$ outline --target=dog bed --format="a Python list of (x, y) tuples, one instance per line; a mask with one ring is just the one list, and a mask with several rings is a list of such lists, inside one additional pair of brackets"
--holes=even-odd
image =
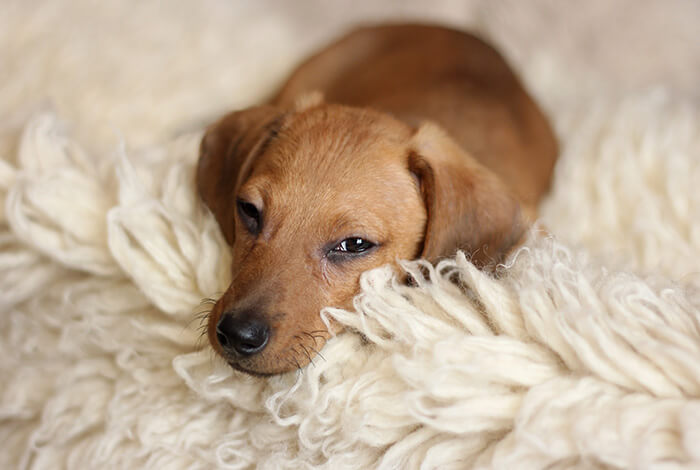
[[(419, 2), (402, 2), (401, 15), (420, 14), (477, 29), (501, 45), (552, 117), (563, 146), (554, 185), (528, 242), (491, 276), (476, 270), (462, 253), (433, 267), (419, 261), (402, 264), (418, 283), (406, 287), (388, 267), (365, 273), (353, 312), (328, 308), (322, 313), (348, 326), (349, 332), (335, 336), (305, 370), (263, 380), (239, 374), (218, 359), (201, 335), (201, 316), (228, 284), (230, 257), (215, 221), (194, 196), (193, 172), (204, 115), (259, 100), (307, 50), (355, 20), (396, 16), (391, 7), (360, 3), (355, 12), (308, 1), (297, 13), (285, 10), (291, 2), (270, 2), (244, 6), (209, 0), (196, 9), (187, 2), (172, 2), (167, 10), (152, 2), (81, 2), (37, 8), (25, 2), (9, 2), (0, 41), (9, 74), (0, 95), (0, 280), (0, 468), (231, 468), (386, 468), (700, 468), (700, 190), (700, 106), (697, 93), (699, 45), (692, 40), (700, 11), (694, 2), (621, 2), (616, 8), (595, 0), (574, 19), (559, 2), (442, 2), (428, 12)], [(321, 19), (328, 19), (321, 30), (294, 44), (289, 39)], [(612, 60), (632, 45), (658, 47), (660, 58), (641, 51)], [(238, 43), (235, 65), (222, 66), (227, 51)], [(632, 27), (612, 21), (622, 15), (634, 20)], [(193, 80), (204, 73), (205, 91)], [(539, 34), (547, 24), (555, 38)], [(665, 30), (664, 40), (647, 36)]]

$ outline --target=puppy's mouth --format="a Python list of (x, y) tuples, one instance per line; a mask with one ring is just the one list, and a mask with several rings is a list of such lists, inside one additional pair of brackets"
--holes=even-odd
[(246, 368), (237, 363), (233, 361), (227, 361), (230, 367), (237, 371), (242, 372), (255, 377), (264, 378), (273, 376), (279, 374), (268, 372), (264, 372), (258, 371), (251, 369)]
[(269, 362), (265, 352), (249, 357), (243, 357), (226, 353), (225, 351), (217, 350), (218, 355), (234, 370), (240, 372), (259, 378), (268, 378), (288, 372), (293, 369), (276, 367), (277, 364)]
[(248, 357), (240, 357), (226, 353), (219, 348), (215, 348), (220, 357), (224, 359), (229, 366), (234, 370), (260, 378), (265, 378), (287, 373), (289, 372), (301, 370), (309, 364), (315, 364), (316, 355), (322, 360), (326, 360), (320, 353), (317, 348), (322, 347), (322, 343), (316, 346), (305, 345), (300, 341), (283, 350), (283, 353), (279, 353), (275, 350)]

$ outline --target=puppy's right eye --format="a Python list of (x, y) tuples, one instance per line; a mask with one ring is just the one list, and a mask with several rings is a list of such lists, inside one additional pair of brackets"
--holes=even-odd
[(259, 233), (261, 226), (261, 214), (257, 207), (253, 204), (247, 201), (240, 199), (238, 199), (236, 203), (239, 216), (244, 226), (250, 233), (255, 235)]

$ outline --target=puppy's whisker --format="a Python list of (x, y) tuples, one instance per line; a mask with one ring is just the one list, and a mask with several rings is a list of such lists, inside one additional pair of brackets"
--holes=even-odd
[(315, 348), (311, 346), (309, 346), (312, 351), (318, 356), (321, 357), (325, 362), (326, 360), (326, 358)]
[(303, 334), (309, 337), (313, 340), (314, 344), (314, 346), (317, 342), (317, 337), (307, 332), (303, 332)]
[(193, 319), (200, 319), (208, 317), (212, 310), (212, 308), (208, 307), (207, 308), (200, 310), (194, 311), (193, 314)]
[(315, 334), (307, 332), (304, 332), (304, 334), (313, 339), (314, 343), (314, 345), (316, 345), (319, 338), (323, 341), (322, 345), (326, 343), (325, 342), (329, 339), (327, 337), (319, 334)]
[(188, 330), (191, 329), (196, 320), (197, 326), (195, 327), (195, 331), (199, 331), (202, 327), (206, 325), (207, 320), (211, 312), (209, 311), (205, 311), (203, 312), (199, 312), (194, 315), (182, 328), (183, 333)]
[(202, 350), (205, 346), (204, 339), (205, 336), (202, 334), (200, 334), (197, 338), (194, 345), (195, 350), (200, 351), (198, 350)]
[(189, 322), (188, 323), (187, 327), (190, 327), (196, 320), (197, 322), (196, 329), (199, 330), (206, 327), (207, 325), (208, 315), (203, 317), (194, 319)]
[(292, 357), (293, 360), (298, 370), (301, 370), (302, 368), (299, 362), (298, 361), (297, 357), (296, 357), (298, 353), (295, 348), (291, 348), (294, 353), (294, 354)]
[(332, 335), (326, 330), (313, 330), (306, 333), (313, 335), (316, 335), (320, 337), (324, 338), (328, 337), (329, 339)]
[(201, 342), (202, 341), (206, 338), (207, 334), (207, 329), (203, 327), (201, 329), (200, 327), (198, 338), (197, 337), (197, 342)]
[(310, 363), (315, 366), (315, 364), (308, 350), (303, 343), (303, 339), (298, 335), (294, 336), (300, 341), (298, 344), (299, 348), (300, 347)]

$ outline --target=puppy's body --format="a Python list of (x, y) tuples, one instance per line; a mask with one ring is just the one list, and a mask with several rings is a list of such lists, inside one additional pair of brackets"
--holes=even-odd
[[(557, 146), (547, 121), (497, 52), (480, 40), (461, 32), (436, 27), (400, 25), (360, 29), (308, 60), (291, 77), (270, 104), (229, 114), (210, 128), (203, 140), (197, 183), (205, 203), (212, 209), (233, 251), (233, 283), (209, 315), (209, 338), (215, 349), (237, 369), (256, 374), (278, 373), (300, 367), (310, 361), (327, 334), (318, 312), (324, 306), (350, 307), (362, 271), (401, 259), (423, 257), (433, 261), (464, 248), (480, 266), (499, 260), (520, 238), (550, 180)], [(308, 96), (320, 90), (325, 101)]]
[(495, 172), (518, 197), (525, 211), (534, 216), (540, 198), (548, 188), (557, 153), (557, 144), (548, 122), (497, 51), (476, 37), (455, 30), (421, 25), (397, 25), (359, 29), (303, 63), (287, 81), (273, 102), (287, 108), (303, 93), (317, 90), (322, 92), (327, 102), (386, 111), (415, 129), (428, 120), (438, 124), (465, 150), (483, 165)]

